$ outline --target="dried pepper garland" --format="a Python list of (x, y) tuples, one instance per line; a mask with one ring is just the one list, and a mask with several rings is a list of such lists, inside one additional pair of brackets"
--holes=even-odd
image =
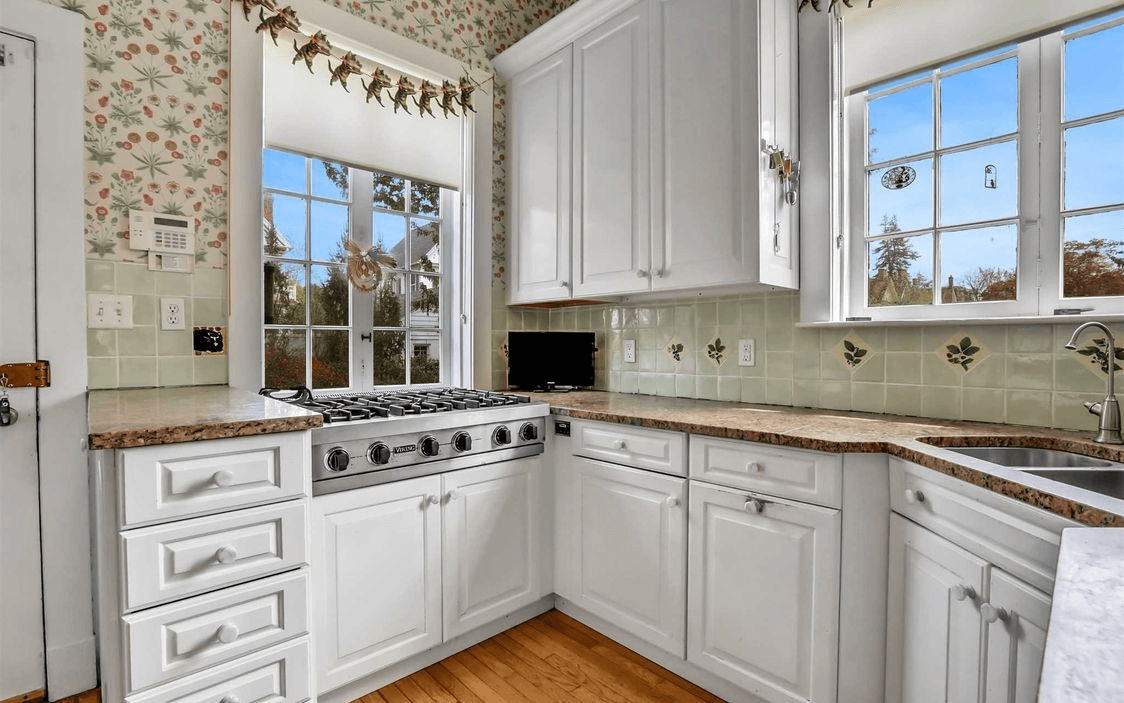
[[(361, 79), (368, 104), (372, 98), (383, 107), (383, 93), (389, 96), (395, 112), (401, 109), (410, 115), (409, 102), (413, 102), (421, 116), (428, 115), (436, 117), (432, 107), (435, 101), (445, 117), (455, 117), (475, 111), (472, 95), (479, 85), (465, 74), (456, 85), (444, 79), (440, 87), (425, 79), (417, 87), (405, 74), (394, 82), (381, 67), (376, 66), (369, 76), (370, 83)], [(313, 62), (320, 54), (329, 58), (330, 84), (338, 83), (348, 92), (347, 80), (350, 75), (364, 75), (364, 70), (357, 56), (351, 51), (340, 57), (334, 57), (328, 37), (319, 31), (309, 36), (300, 31), (300, 22), (295, 11), (289, 6), (278, 9), (272, 0), (242, 0), (245, 20), (250, 21), (253, 7), (259, 7), (259, 21), (256, 32), (268, 32), (276, 47), (282, 30), (298, 34), (306, 40), (302, 45), (293, 39), (294, 57), (292, 63), (303, 60), (310, 73), (314, 73)], [(333, 67), (331, 58), (337, 58), (339, 63)], [(274, 14), (266, 18), (265, 9)]]

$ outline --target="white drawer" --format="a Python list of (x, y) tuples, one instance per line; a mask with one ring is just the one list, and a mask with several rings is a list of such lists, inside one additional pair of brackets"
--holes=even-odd
[(841, 508), (842, 486), (842, 455), (781, 447), (750, 442), (692, 435), (690, 439), (690, 477), (694, 479), (834, 508)]
[(312, 696), (309, 638), (301, 638), (205, 671), (178, 680), (170, 684), (125, 698), (126, 703), (230, 703), (234, 701), (241, 703), (302, 703)]
[(1052, 594), (1062, 529), (1081, 525), (1076, 522), (1022, 502), (913, 463), (890, 457), (890, 503), (893, 511), (927, 528), (1048, 594)]
[(641, 428), (621, 424), (575, 420), (572, 426), (574, 454), (633, 467), (647, 469), (679, 476), (687, 476), (686, 451), (686, 437), (685, 433)]
[(123, 640), (126, 653), (126, 689), (135, 691), (183, 676), (306, 633), (308, 629), (308, 572), (303, 569), (123, 616)]
[(128, 527), (283, 500), (305, 494), (307, 479), (302, 460), (309, 452), (310, 435), (305, 431), (118, 450), (117, 455), (121, 525)]
[(308, 517), (307, 501), (299, 500), (290, 502), (121, 532), (121, 565), (124, 588), (122, 610), (128, 612), (169, 600), (297, 567), (307, 562), (306, 528)]

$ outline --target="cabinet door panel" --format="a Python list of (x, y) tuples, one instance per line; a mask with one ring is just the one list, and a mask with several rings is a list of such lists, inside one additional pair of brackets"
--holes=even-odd
[(838, 587), (840, 548), (840, 511), (768, 498), (758, 513), (752, 496), (691, 482), (688, 660), (771, 702), (828, 701), (835, 700), (838, 618)]
[(433, 476), (317, 497), (313, 501), (313, 540), (315, 555), (313, 566), (313, 592), (325, 595), (316, 600), (318, 692), (330, 690), (441, 642), (441, 603), (440, 506), (429, 501), (440, 496), (441, 477)]
[(540, 539), (542, 533), (541, 476), (541, 457), (530, 458), (450, 473), (444, 476), (445, 491), (443, 573), (445, 640), (450, 639), (535, 601), (540, 594), (542, 569)]
[(572, 599), (580, 606), (633, 634), (680, 657), (684, 655), (684, 617), (686, 577), (686, 521), (685, 502), (686, 480), (575, 457), (572, 465), (575, 473), (576, 527), (579, 531), (576, 584)]
[(992, 569), (989, 602), (994, 606), (1004, 610), (1007, 616), (987, 626), (986, 697), (986, 703), (1034, 703), (1038, 697), (1038, 684), (1042, 666), (1052, 600), (1049, 596), (998, 569)]
[(648, 4), (641, 2), (574, 42), (574, 122), (575, 126), (574, 177), (574, 201), (575, 221), (573, 255), (575, 295), (584, 295), (647, 291), (650, 230), (648, 42)]
[(512, 221), (510, 302), (515, 303), (570, 298), (569, 290), (571, 233), (572, 53), (568, 46), (516, 78), (511, 85), (510, 141)]
[[(943, 703), (947, 701), (977, 701), (979, 693), (981, 647), (981, 621), (979, 607), (987, 591), (988, 563), (894, 513), (891, 517), (887, 631), (887, 678), (886, 699), (888, 703)], [(970, 588), (972, 593), (961, 600), (956, 599), (956, 587)]]

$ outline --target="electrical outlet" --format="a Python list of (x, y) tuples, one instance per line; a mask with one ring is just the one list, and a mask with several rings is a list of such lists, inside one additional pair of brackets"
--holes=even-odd
[(755, 339), (744, 339), (738, 341), (738, 365), (744, 367), (751, 367), (755, 366)]
[(636, 363), (636, 343), (634, 339), (623, 340), (623, 359), (624, 363)]
[(184, 307), (184, 299), (180, 298), (160, 298), (160, 324), (162, 330), (185, 330)]
[(131, 295), (118, 295), (103, 293), (87, 293), (87, 327), (91, 329), (129, 329), (133, 327), (133, 300)]

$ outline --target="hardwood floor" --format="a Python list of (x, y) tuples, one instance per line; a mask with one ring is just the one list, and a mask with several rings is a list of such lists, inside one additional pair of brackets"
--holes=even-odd
[(721, 699), (690, 683), (556, 610), (555, 609), (359, 699), (355, 703), (632, 703), (650, 701), (673, 703), (723, 703)]

